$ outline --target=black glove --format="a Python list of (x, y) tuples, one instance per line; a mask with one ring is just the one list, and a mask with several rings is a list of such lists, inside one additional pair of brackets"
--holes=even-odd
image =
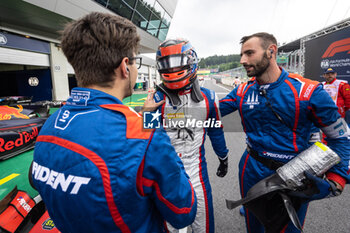
[(341, 190), (337, 189), (337, 188), (334, 182), (330, 180), (326, 180), (318, 177), (308, 172), (304, 172), (306, 179), (305, 178), (304, 182), (306, 185), (307, 189), (302, 191), (292, 192), (291, 195), (296, 196), (303, 198), (310, 200), (309, 201), (322, 199), (328, 197), (337, 196), (341, 194)]
[(227, 157), (224, 159), (219, 158), (220, 163), (218, 168), (217, 171), (217, 176), (222, 177), (223, 177), (227, 174), (228, 168), (228, 157)]

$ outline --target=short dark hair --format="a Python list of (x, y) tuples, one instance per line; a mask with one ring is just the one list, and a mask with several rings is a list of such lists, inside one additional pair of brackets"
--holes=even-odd
[(93, 12), (77, 20), (67, 24), (62, 34), (62, 39), (61, 43), (62, 49), (69, 62), (73, 66), (76, 76), (78, 86), (98, 85), (109, 88), (114, 80), (113, 77), (114, 69), (117, 68), (124, 57), (133, 57), (133, 53), (137, 53), (140, 39), (135, 26), (131, 21), (117, 15), (95, 12)]
[(260, 32), (251, 35), (242, 37), (240, 41), (240, 44), (243, 44), (250, 39), (254, 37), (257, 37), (261, 39), (261, 45), (263, 49), (267, 49), (269, 45), (273, 44), (277, 45), (277, 41), (275, 37), (271, 34), (264, 32)]

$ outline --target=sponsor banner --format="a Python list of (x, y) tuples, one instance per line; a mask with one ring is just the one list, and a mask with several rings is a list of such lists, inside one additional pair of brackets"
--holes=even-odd
[(211, 72), (211, 70), (208, 70), (200, 69), (197, 71), (197, 75), (209, 75)]
[(277, 58), (277, 62), (279, 65), (288, 64), (289, 60), (289, 57), (287, 56), (282, 55), (278, 55)]
[(350, 27), (348, 27), (343, 29), (305, 42), (305, 77), (308, 78), (319, 81), (324, 81), (323, 74), (325, 70), (329, 68), (333, 68), (337, 73), (337, 78), (350, 82)]
[(37, 119), (19, 120), (1, 121), (0, 128), (0, 160), (7, 159), (25, 151), (33, 148), (36, 139), (40, 130), (44, 123), (46, 119), (42, 118), (35, 118)]
[(14, 48), (17, 49), (30, 51), (48, 54), (50, 54), (50, 46), (48, 42), (43, 41), (31, 38), (27, 38), (24, 36), (22, 36), (6, 32), (0, 32), (0, 47)]

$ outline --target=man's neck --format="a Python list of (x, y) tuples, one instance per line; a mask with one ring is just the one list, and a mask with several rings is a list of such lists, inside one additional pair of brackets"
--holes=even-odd
[(265, 84), (269, 84), (277, 81), (280, 76), (282, 72), (280, 68), (279, 68), (277, 64), (273, 65), (272, 63), (261, 76), (257, 77), (256, 78), (258, 82), (260, 85)]
[(325, 82), (328, 84), (332, 84), (336, 79), (336, 78), (335, 78), (330, 81)]
[(121, 101), (123, 101), (124, 98), (127, 97), (126, 94), (126, 88), (121, 84), (125, 84), (123, 83), (119, 83), (121, 82), (116, 80), (113, 87), (103, 87), (96, 85), (91, 85), (86, 87), (88, 88), (95, 89), (106, 93), (113, 96), (117, 98)]

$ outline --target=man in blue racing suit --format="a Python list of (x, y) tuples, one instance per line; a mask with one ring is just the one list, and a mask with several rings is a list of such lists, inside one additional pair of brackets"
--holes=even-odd
[[(276, 169), (290, 160), (309, 147), (310, 129), (313, 123), (327, 135), (328, 146), (341, 157), (341, 162), (330, 169), (326, 174), (326, 179), (311, 176), (320, 193), (308, 196), (308, 201), (299, 208), (298, 215), (302, 223), (305, 219), (308, 202), (330, 196), (339, 195), (343, 189), (345, 184), (349, 182), (349, 160), (350, 148), (348, 127), (337, 111), (337, 107), (319, 83), (288, 72), (278, 66), (276, 60), (277, 42), (273, 35), (266, 33), (257, 33), (241, 39), (241, 62), (251, 80), (245, 83), (241, 84), (220, 101), (220, 109), (222, 117), (238, 109), (241, 118), (241, 122), (247, 138), (247, 148), (242, 157), (239, 164), (239, 174), (240, 188), (242, 199), (246, 196), (249, 189), (261, 180), (275, 173)], [(246, 226), (248, 232), (264, 232), (263, 226), (249, 210), (245, 209)], [(299, 232), (291, 222), (283, 228), (283, 232)], [(336, 192), (329, 187), (336, 187)]]
[(122, 99), (131, 95), (142, 61), (136, 54), (140, 39), (133, 24), (126, 19), (119, 16), (94, 12), (70, 24), (64, 30), (62, 40), (62, 49), (75, 71), (79, 88), (74, 88), (66, 104), (48, 119), (40, 132), (35, 148), (32, 172), (33, 182), (42, 197), (50, 216), (61, 233), (70, 232), (166, 232), (166, 221), (179, 228), (191, 224), (195, 219), (197, 203), (194, 190), (181, 162), (164, 130), (156, 130), (146, 131), (142, 129), (142, 117), (132, 109), (122, 104)]

